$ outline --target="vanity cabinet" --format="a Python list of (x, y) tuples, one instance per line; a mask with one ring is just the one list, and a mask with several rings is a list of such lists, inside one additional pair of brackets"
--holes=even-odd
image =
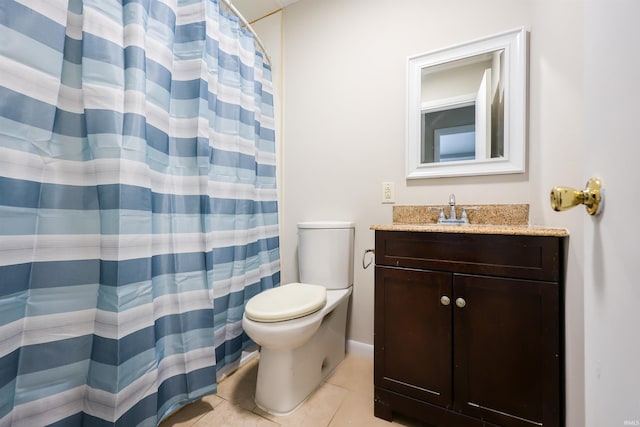
[(382, 231), (375, 230), (375, 329), (374, 346), (375, 416), (391, 421), (394, 412), (408, 415), (434, 426), (564, 426), (563, 315), (563, 264), (565, 237), (542, 236)]

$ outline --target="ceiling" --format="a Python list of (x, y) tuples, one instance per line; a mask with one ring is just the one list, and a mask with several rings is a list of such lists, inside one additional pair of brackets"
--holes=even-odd
[(248, 22), (252, 22), (269, 14), (272, 12), (285, 7), (290, 4), (294, 3), (299, 0), (232, 0), (233, 5), (237, 8)]

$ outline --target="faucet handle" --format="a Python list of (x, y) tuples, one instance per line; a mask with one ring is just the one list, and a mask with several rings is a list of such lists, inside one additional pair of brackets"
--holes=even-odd
[(468, 223), (468, 216), (467, 211), (470, 210), (478, 210), (481, 208), (478, 206), (471, 206), (467, 207), (462, 207), (461, 219)]
[(444, 212), (444, 208), (442, 207), (430, 207), (429, 210), (438, 210), (439, 212), (437, 222), (440, 223), (444, 220), (446, 219)]

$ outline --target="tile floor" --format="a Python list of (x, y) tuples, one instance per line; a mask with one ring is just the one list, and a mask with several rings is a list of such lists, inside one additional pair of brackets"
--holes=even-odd
[(279, 417), (266, 413), (256, 406), (253, 399), (257, 374), (257, 357), (219, 383), (217, 395), (207, 396), (196, 402), (186, 406), (161, 423), (159, 427), (236, 427), (240, 426), (265, 427), (290, 426), (323, 427), (361, 426), (365, 427), (388, 426), (404, 426), (417, 427), (422, 424), (407, 418), (395, 417), (392, 423), (373, 417), (373, 359), (366, 356), (348, 354), (346, 358), (316, 391), (307, 400), (299, 409), (289, 416)]

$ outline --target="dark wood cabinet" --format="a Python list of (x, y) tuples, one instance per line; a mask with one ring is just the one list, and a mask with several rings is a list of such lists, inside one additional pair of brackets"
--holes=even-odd
[(376, 235), (375, 307), (375, 416), (391, 421), (394, 412), (406, 414), (434, 426), (564, 426), (563, 347), (563, 263), (564, 237), (378, 231)]

